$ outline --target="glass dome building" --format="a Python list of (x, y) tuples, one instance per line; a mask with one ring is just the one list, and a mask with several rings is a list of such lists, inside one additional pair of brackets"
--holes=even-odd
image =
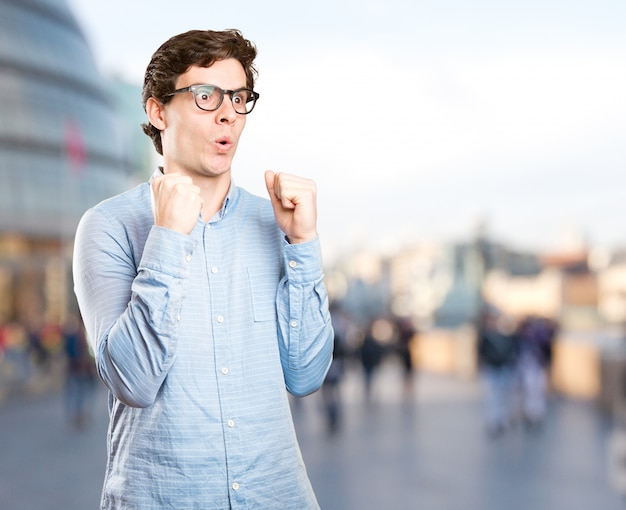
[(54, 321), (62, 319), (73, 299), (70, 277), (72, 239), (80, 216), (89, 207), (129, 186), (131, 165), (125, 154), (119, 119), (85, 38), (65, 0), (0, 0), (0, 327), (9, 321), (25, 321), (36, 317)]

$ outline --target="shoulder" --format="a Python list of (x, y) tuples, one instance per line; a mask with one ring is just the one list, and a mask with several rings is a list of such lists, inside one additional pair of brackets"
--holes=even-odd
[(275, 218), (270, 200), (267, 198), (261, 197), (251, 193), (243, 188), (237, 187), (234, 197), (234, 205), (233, 209), (237, 211), (237, 214), (268, 224), (268, 226), (276, 226)]
[(150, 199), (149, 184), (143, 183), (130, 190), (104, 200), (86, 211), (80, 221), (76, 233), (76, 242), (85, 241), (93, 242), (98, 239), (107, 238), (115, 239), (119, 243), (126, 245), (141, 245), (147, 236), (153, 224)]
[(105, 219), (112, 223), (118, 223), (127, 225), (139, 222), (147, 221), (152, 222), (152, 216), (150, 200), (149, 183), (142, 183), (134, 188), (104, 200), (92, 207), (84, 213), (83, 220), (94, 218), (98, 218)]
[(150, 187), (148, 183), (144, 182), (129, 190), (104, 200), (92, 208), (104, 214), (117, 215), (126, 215), (144, 212), (151, 215), (150, 195), (149, 191)]
[(270, 213), (272, 209), (270, 199), (261, 197), (250, 192), (245, 189), (240, 187), (236, 187), (235, 201), (240, 207), (247, 208), (255, 208), (260, 210), (267, 209)]
[(276, 222), (273, 209), (270, 200), (253, 194), (242, 188), (237, 188), (233, 198), (233, 202), (230, 213), (230, 218), (229, 223), (237, 230), (241, 237), (256, 243), (271, 243), (281, 248), (284, 235), (278, 226)]

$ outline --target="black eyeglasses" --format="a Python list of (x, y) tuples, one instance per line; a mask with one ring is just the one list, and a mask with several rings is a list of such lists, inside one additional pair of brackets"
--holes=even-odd
[(252, 111), (259, 96), (259, 94), (250, 89), (242, 88), (235, 90), (224, 90), (214, 85), (207, 84), (203, 85), (194, 85), (176, 90), (164, 97), (169, 97), (181, 93), (188, 92), (192, 92), (197, 107), (205, 111), (212, 111), (216, 110), (221, 106), (225, 94), (229, 95), (235, 111), (239, 114), (246, 115)]

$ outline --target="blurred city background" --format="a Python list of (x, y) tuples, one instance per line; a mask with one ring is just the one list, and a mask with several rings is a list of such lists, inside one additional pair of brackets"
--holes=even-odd
[[(142, 130), (141, 77), (152, 52), (169, 36), (193, 28), (239, 28), (259, 46), (259, 107), (250, 118), (234, 168), (235, 182), (261, 195), (265, 168), (305, 174), (318, 181), (321, 234), (337, 336), (337, 359), (321, 392), (293, 402), (296, 425), (309, 471), (323, 508), (554, 509), (621, 508), (626, 479), (626, 233), (621, 222), (626, 181), (626, 33), (626, 5), (621, 2), (530, 2), (516, 7), (483, 0), (468, 6), (449, 0), (436, 7), (426, 2), (342, 2), (306, 6), (279, 1), (214, 9), (199, 2), (91, 2), (80, 0), (0, 0), (0, 503), (0, 509), (95, 508), (104, 469), (106, 401), (83, 345), (71, 275), (74, 230), (82, 213), (97, 202), (145, 180), (159, 162)], [(494, 385), (482, 345), (491, 330), (515, 343), (509, 387)], [(527, 347), (539, 337), (538, 324), (550, 328), (535, 380), (541, 402), (538, 416), (525, 409)], [(493, 389), (507, 409), (505, 423), (492, 423)]]

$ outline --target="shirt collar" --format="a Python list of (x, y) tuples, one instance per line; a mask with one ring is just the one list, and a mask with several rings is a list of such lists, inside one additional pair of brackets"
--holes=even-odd
[(221, 209), (217, 214), (219, 215), (219, 219), (222, 219), (228, 211), (228, 206), (232, 203), (235, 187), (234, 181), (231, 176), (231, 180), (229, 189)]

